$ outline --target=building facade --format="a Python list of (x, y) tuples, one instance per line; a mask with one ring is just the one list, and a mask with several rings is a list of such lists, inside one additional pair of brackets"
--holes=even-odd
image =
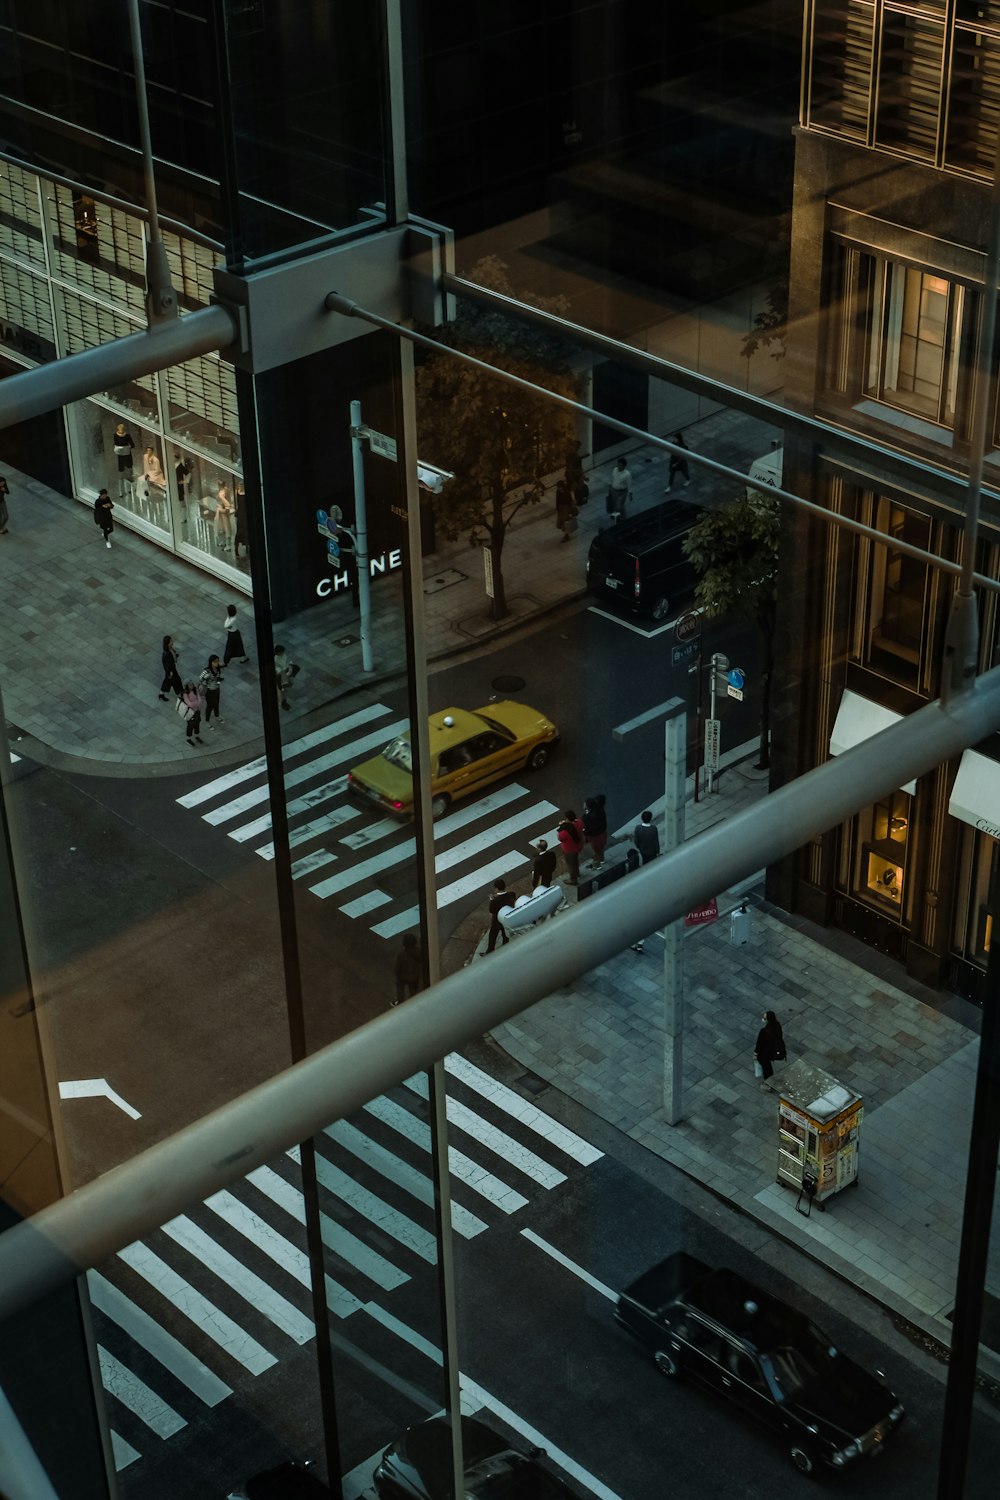
[[(977, 447), (977, 418), (986, 424), (977, 573), (998, 576), (996, 330), (984, 328), (996, 121), (990, 103), (999, 21), (983, 6), (810, 6), (807, 17), (802, 124), (797, 135), (788, 332), (789, 387), (795, 405), (873, 442), (866, 473), (829, 463), (807, 444), (792, 448), (793, 480), (836, 512), (899, 540), (899, 549), (841, 528), (821, 534), (801, 521), (812, 555), (812, 597), (792, 586), (788, 619), (808, 619), (808, 652), (786, 655), (787, 685), (816, 731), (799, 739), (777, 736), (782, 776), (817, 763), (940, 693), (942, 651), (952, 604), (953, 581), (906, 552), (907, 545), (957, 561), (962, 551), (963, 498), (942, 501), (940, 484), (900, 483), (879, 449), (905, 453), (939, 477), (967, 479)], [(989, 893), (996, 857), (994, 745), (899, 792), (801, 854), (789, 886), (771, 877), (788, 900), (893, 955), (924, 981), (980, 996), (992, 923)], [(992, 663), (996, 648), (996, 602), (987, 597), (979, 607), (979, 663)]]

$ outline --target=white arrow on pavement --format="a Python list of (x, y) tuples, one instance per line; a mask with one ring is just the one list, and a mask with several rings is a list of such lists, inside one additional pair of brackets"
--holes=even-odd
[(110, 1087), (106, 1079), (91, 1079), (60, 1082), (59, 1087), (60, 1098), (106, 1097), (133, 1119), (141, 1118), (141, 1113), (130, 1105)]

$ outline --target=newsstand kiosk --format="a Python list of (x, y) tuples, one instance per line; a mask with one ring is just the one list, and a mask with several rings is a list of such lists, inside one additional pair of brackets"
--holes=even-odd
[(823, 1209), (826, 1199), (857, 1181), (860, 1133), (863, 1111), (862, 1097), (837, 1081), (827, 1072), (800, 1059), (788, 1067), (777, 1082), (779, 1097), (779, 1140), (777, 1182), (795, 1189)]

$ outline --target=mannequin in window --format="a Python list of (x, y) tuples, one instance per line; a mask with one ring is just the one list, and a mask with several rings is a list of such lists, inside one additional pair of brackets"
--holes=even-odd
[(165, 498), (166, 492), (166, 480), (160, 460), (152, 446), (147, 446), (144, 451), (143, 458), (143, 474), (147, 495), (151, 493), (157, 498)]
[(133, 450), (136, 442), (126, 428), (125, 423), (120, 421), (115, 427), (113, 437), (113, 451), (117, 459), (119, 479), (119, 495), (124, 496), (131, 488), (133, 477)]
[(178, 498), (182, 505), (185, 498), (185, 484), (192, 472), (190, 467), (183, 459), (181, 454), (175, 451), (174, 456), (175, 474)]
[(214, 521), (215, 540), (219, 551), (224, 552), (230, 550), (230, 542), (232, 537), (234, 508), (228, 489), (224, 482), (219, 482)]

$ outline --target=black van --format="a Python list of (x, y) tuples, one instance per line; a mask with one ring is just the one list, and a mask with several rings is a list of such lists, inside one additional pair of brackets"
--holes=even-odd
[(670, 500), (641, 512), (599, 532), (591, 544), (587, 565), (587, 585), (589, 592), (604, 602), (613, 601), (629, 613), (664, 620), (678, 601), (691, 599), (697, 577), (683, 550), (683, 540), (702, 515), (700, 507), (684, 501)]

